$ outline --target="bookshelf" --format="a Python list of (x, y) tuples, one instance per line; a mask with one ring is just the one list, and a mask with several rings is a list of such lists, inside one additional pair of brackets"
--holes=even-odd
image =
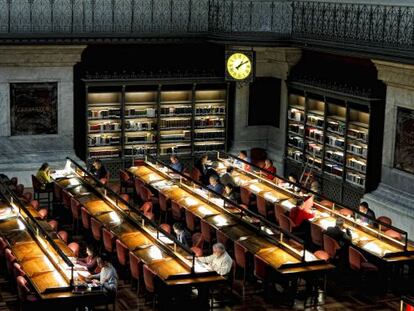
[(222, 82), (190, 82), (179, 84), (177, 82), (155, 81), (151, 84), (147, 81), (93, 81), (85, 80), (86, 89), (87, 131), (87, 139), (85, 159), (98, 158), (109, 161), (125, 161), (142, 158), (148, 153), (161, 156), (173, 153), (182, 156), (187, 156), (207, 152), (225, 151), (227, 147), (227, 127), (228, 91), (229, 85)]
[(315, 88), (298, 83), (290, 82), (288, 100), (285, 157), (285, 174), (294, 173), (300, 176), (306, 164), (314, 165), (313, 173), (321, 183), (323, 194), (331, 199), (349, 206), (355, 206), (364, 193), (374, 190), (380, 181), (382, 142), (383, 129), (379, 126), (384, 117), (384, 101), (379, 99), (358, 97)]

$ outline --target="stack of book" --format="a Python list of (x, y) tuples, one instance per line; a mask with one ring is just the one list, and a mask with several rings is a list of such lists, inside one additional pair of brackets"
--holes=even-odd
[(289, 114), (288, 118), (295, 121), (302, 122), (304, 121), (304, 112), (297, 109), (291, 108), (293, 109), (290, 109), (288, 114)]
[(162, 129), (183, 128), (187, 128), (191, 127), (191, 120), (189, 119), (165, 119), (160, 121), (160, 128)]
[(347, 166), (358, 171), (365, 173), (366, 171), (366, 164), (365, 162), (352, 157), (348, 158), (347, 159)]

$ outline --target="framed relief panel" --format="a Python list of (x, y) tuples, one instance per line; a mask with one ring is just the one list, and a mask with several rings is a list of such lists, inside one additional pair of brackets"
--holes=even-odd
[(11, 136), (28, 135), (39, 135), (58, 134), (57, 114), (57, 82), (49, 82), (45, 83), (10, 83), (11, 125)]
[(399, 107), (397, 113), (396, 136), (395, 146), (394, 163), (394, 167), (412, 174), (414, 174), (414, 110)]

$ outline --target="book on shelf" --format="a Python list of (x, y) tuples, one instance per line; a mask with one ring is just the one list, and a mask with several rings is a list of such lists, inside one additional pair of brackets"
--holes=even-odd
[(340, 151), (325, 150), (325, 156), (327, 159), (335, 161), (339, 163), (343, 163), (344, 157), (344, 153)]
[(291, 108), (289, 111), (289, 119), (300, 122), (303, 122), (304, 120), (304, 112), (295, 108)]
[(337, 137), (332, 135), (327, 135), (326, 137), (326, 141), (327, 145), (334, 147), (344, 148), (345, 144), (345, 142), (344, 138)]
[(296, 133), (300, 135), (303, 135), (304, 133), (304, 126), (300, 124), (292, 123), (290, 123), (289, 126), (289, 131), (292, 132)]
[(121, 113), (120, 108), (114, 108), (112, 109), (92, 109), (88, 110), (88, 117), (93, 119), (106, 118), (119, 118)]
[(288, 157), (289, 157), (297, 161), (298, 161), (302, 162), (303, 160), (303, 153), (297, 150), (296, 150), (289, 148), (288, 151)]
[(224, 106), (220, 106), (214, 105), (216, 106), (212, 106), (196, 107), (195, 109), (195, 113), (198, 115), (218, 114), (225, 114), (226, 112), (225, 108)]
[(156, 129), (156, 123), (153, 121), (138, 121), (129, 120), (125, 121), (125, 129), (129, 131), (133, 131), (150, 130)]
[(91, 149), (89, 152), (89, 157), (92, 158), (106, 158), (119, 157), (120, 155), (120, 150), (118, 149), (101, 149), (97, 150)]
[(348, 136), (351, 138), (361, 140), (365, 142), (368, 142), (368, 132), (367, 130), (349, 129), (348, 130)]
[(365, 185), (365, 178), (364, 176), (357, 173), (351, 172), (348, 171), (346, 174), (346, 180), (354, 184), (364, 187)]
[(195, 152), (202, 152), (217, 151), (221, 151), (225, 149), (225, 144), (220, 142), (220, 143), (199, 144), (195, 144)]
[(154, 108), (143, 108), (139, 109), (133, 108), (129, 108), (125, 110), (125, 116), (128, 117), (145, 117), (152, 118), (156, 117), (156, 109)]
[(319, 159), (315, 157), (313, 157), (309, 155), (305, 157), (308, 159), (310, 167), (311, 166), (313, 165), (313, 167), (319, 169), (319, 170), (322, 169), (322, 161)]
[(328, 120), (327, 127), (327, 129), (333, 132), (340, 133), (338, 134), (344, 135), (345, 133), (346, 128), (346, 124), (343, 122)]
[(161, 136), (161, 140), (166, 141), (185, 140), (189, 140), (191, 139), (191, 135), (190, 131), (183, 131), (179, 133), (161, 133), (160, 138)]
[(322, 150), (323, 150), (322, 146), (314, 143), (307, 143), (307, 148), (306, 148), (309, 154), (311, 154), (320, 157), (322, 156)]
[(323, 143), (323, 131), (315, 128), (309, 127), (307, 127), (305, 131), (305, 136), (308, 138), (310, 138), (315, 140), (321, 143)]
[(161, 115), (163, 116), (174, 115), (178, 115), (182, 114), (183, 115), (187, 115), (192, 113), (192, 108), (190, 107), (161, 107), (160, 110)]
[(347, 166), (361, 172), (366, 172), (366, 162), (352, 157), (348, 157), (350, 158), (347, 158)]
[(92, 123), (88, 124), (89, 130), (89, 132), (98, 132), (113, 131), (117, 131), (121, 130), (121, 126), (120, 122), (104, 122), (102, 123)]
[(348, 143), (347, 148), (348, 151), (359, 155), (363, 157), (367, 157), (368, 149), (366, 146), (361, 146), (356, 144), (350, 143)]
[(336, 164), (330, 163), (325, 163), (324, 166), (324, 171), (326, 172), (337, 176), (342, 177), (343, 173), (343, 169), (342, 166)]
[(319, 127), (323, 127), (324, 125), (324, 118), (322, 117), (311, 115), (309, 115), (307, 119), (307, 124)]
[(194, 134), (195, 139), (224, 139), (225, 137), (225, 132), (223, 131), (209, 131), (207, 132), (195, 132), (195, 136)]
[(215, 118), (206, 117), (202, 118), (197, 118), (195, 121), (195, 126), (198, 127), (224, 127), (224, 118)]
[(143, 135), (126, 136), (126, 143), (141, 143), (146, 142), (151, 143), (156, 141), (156, 137), (154, 134), (150, 133), (147, 133)]
[(164, 120), (160, 120), (160, 128), (182, 128), (191, 127), (191, 119), (162, 119)]
[(131, 156), (142, 157), (146, 155), (148, 153), (154, 155), (157, 153), (157, 147), (151, 146), (139, 146), (137, 147), (133, 147), (125, 148), (124, 152), (126, 156)]
[(191, 146), (189, 145), (176, 145), (174, 146), (166, 146), (168, 147), (161, 146), (161, 154), (190, 154), (191, 152)]
[(288, 138), (288, 143), (292, 145), (302, 149), (304, 146), (304, 141), (302, 137), (297, 136), (293, 136), (289, 135)]
[(88, 136), (88, 145), (91, 146), (113, 145), (119, 145), (120, 143), (120, 136), (116, 136), (101, 134), (103, 135), (95, 136)]

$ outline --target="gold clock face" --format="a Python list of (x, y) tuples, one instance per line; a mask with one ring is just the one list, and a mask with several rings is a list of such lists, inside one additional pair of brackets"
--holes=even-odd
[(252, 62), (250, 58), (246, 55), (242, 53), (234, 53), (228, 58), (227, 63), (227, 70), (231, 77), (237, 80), (242, 80), (248, 78), (252, 71)]

